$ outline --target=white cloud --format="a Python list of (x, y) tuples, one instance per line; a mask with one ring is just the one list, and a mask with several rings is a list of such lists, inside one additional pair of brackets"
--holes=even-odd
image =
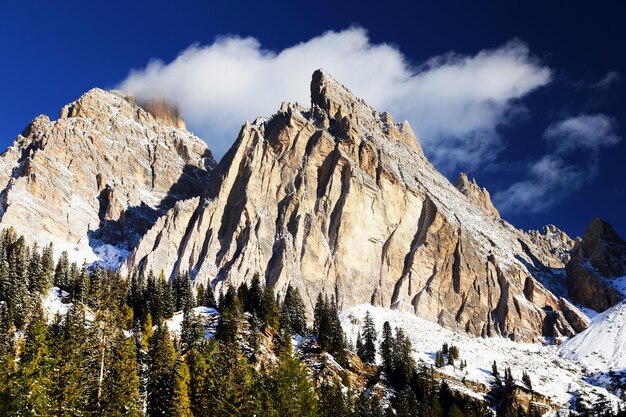
[[(506, 189), (495, 194), (494, 201), (501, 212), (539, 212), (548, 209), (595, 177), (599, 167), (599, 148), (616, 145), (622, 139), (616, 132), (616, 125), (613, 120), (602, 114), (572, 116), (571, 117), (550, 125), (544, 133), (544, 138), (550, 148), (551, 152), (529, 165), (526, 174), (527, 178), (510, 186)], [(584, 151), (586, 156), (582, 162), (572, 157), (575, 151)]]
[(549, 82), (552, 73), (533, 58), (525, 44), (519, 41), (512, 41), (496, 49), (484, 50), (473, 56), (449, 54), (433, 58), (421, 65), (413, 66), (398, 48), (384, 43), (374, 45), (363, 28), (354, 27), (340, 32), (329, 32), (278, 52), (263, 49), (257, 39), (225, 36), (206, 46), (193, 45), (168, 64), (153, 59), (145, 68), (132, 71), (119, 87), (142, 99), (155, 96), (163, 97), (178, 105), (191, 128), (208, 142), (218, 158), (227, 150), (244, 121), (273, 114), (282, 101), (295, 101), (308, 105), (310, 76), (316, 68), (323, 68), (361, 97), (378, 109), (390, 111), (397, 120), (406, 119), (410, 121), (428, 155), (439, 168), (449, 172), (460, 168), (469, 170), (493, 160), (503, 147), (497, 132), (498, 126), (508, 121), (520, 98)]
[(556, 152), (563, 153), (579, 149), (585, 149), (596, 150), (602, 146), (611, 146), (617, 144), (621, 139), (615, 132), (615, 122), (604, 114), (595, 114), (593, 115), (581, 115), (576, 117), (572, 117), (553, 124), (548, 127), (544, 134), (544, 138), (555, 148)]
[(620, 77), (618, 72), (614, 71), (609, 71), (601, 80), (594, 84), (594, 87), (601, 89), (607, 89), (617, 82), (620, 81), (621, 77)]

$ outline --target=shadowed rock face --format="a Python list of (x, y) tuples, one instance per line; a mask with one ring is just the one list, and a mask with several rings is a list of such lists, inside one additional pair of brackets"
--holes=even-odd
[[(203, 192), (208, 180), (208, 171), (215, 164), (205, 143), (185, 130), (173, 127), (171, 121), (156, 117), (136, 105), (132, 98), (94, 88), (61, 110), (59, 120), (53, 121), (42, 115), (33, 120), (13, 144), (0, 158), (0, 227), (15, 227), (17, 232), (42, 244), (54, 243), (57, 254), (66, 249), (71, 259), (81, 262), (107, 258), (106, 244), (114, 244), (123, 250), (130, 250), (159, 217), (181, 199), (197, 196)], [(115, 264), (116, 259), (107, 259)]]
[(575, 307), (546, 290), (532, 275), (547, 268), (538, 260), (551, 256), (544, 248), (533, 244), (529, 236), (501, 220), (490, 202), (477, 204), (472, 193), (461, 193), (427, 161), (408, 123), (394, 123), (390, 115), (376, 111), (323, 71), (315, 71), (311, 85), (311, 109), (285, 103), (270, 119), (259, 119), (243, 127), (234, 145), (212, 174), (207, 192), (203, 197), (179, 202), (146, 233), (123, 269), (164, 270), (167, 276), (189, 270), (197, 284), (211, 281), (218, 290), (229, 283), (237, 285), (259, 273), (280, 292), (290, 284), (299, 288), (311, 311), (319, 291), (334, 294), (343, 306), (368, 303), (410, 311), (444, 326), (483, 336), (501, 335), (517, 340), (538, 340), (545, 336), (571, 335), (587, 326), (587, 321)]
[(587, 228), (582, 239), (577, 242), (571, 253), (571, 259), (566, 266), (568, 291), (572, 300), (578, 304), (588, 307), (600, 312), (612, 307), (624, 298), (622, 294), (613, 287), (612, 279), (626, 276), (626, 242), (620, 238), (610, 224), (596, 217)]

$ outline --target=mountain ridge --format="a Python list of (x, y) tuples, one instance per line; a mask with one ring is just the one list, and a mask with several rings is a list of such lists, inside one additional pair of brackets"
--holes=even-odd
[[(208, 191), (198, 201), (181, 203), (145, 235), (122, 269), (164, 270), (167, 277), (188, 271), (197, 284), (211, 281), (218, 291), (230, 283), (237, 285), (257, 273), (280, 292), (290, 284), (299, 286), (310, 309), (319, 291), (334, 294), (344, 307), (366, 302), (409, 311), (450, 328), (484, 336), (500, 335), (520, 340), (537, 340), (546, 336), (572, 335), (586, 327), (586, 318), (564, 298), (552, 295), (532, 274), (552, 274), (551, 269), (538, 260), (548, 258), (563, 267), (560, 258), (534, 244), (529, 236), (489, 213), (457, 189), (427, 161), (408, 123), (394, 123), (389, 113), (378, 113), (324, 71), (315, 71), (311, 81), (311, 108), (284, 103), (274, 116), (245, 124), (234, 144), (214, 172)], [(189, 222), (186, 226), (175, 225), (174, 216)]]

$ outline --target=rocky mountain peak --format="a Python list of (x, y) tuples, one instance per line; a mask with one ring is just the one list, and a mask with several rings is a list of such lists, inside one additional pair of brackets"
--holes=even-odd
[(571, 258), (567, 265), (567, 283), (570, 296), (575, 302), (598, 311), (603, 311), (615, 305), (624, 298), (614, 279), (626, 276), (626, 242), (620, 237), (609, 223), (599, 218), (594, 218), (586, 229), (582, 238), (578, 240), (571, 253)]
[(497, 218), (500, 218), (500, 214), (491, 201), (490, 195), (487, 189), (479, 186), (474, 178), (470, 180), (467, 173), (461, 172), (458, 177), (455, 186), (460, 192), (470, 199), (471, 202), (482, 209), (487, 213)]
[[(327, 130), (337, 139), (350, 142), (357, 145), (365, 140), (378, 139), (387, 139), (396, 140), (421, 152), (417, 139), (408, 122), (394, 123), (393, 119), (389, 113), (385, 112), (379, 113), (363, 100), (357, 97), (346, 87), (338, 82), (326, 71), (319, 69), (313, 73), (311, 84), (311, 116), (318, 128)], [(385, 135), (380, 135), (381, 130)]]
[[(122, 270), (163, 271), (168, 277), (187, 271), (198, 285), (211, 283), (217, 291), (231, 284), (236, 286), (258, 274), (280, 294), (291, 284), (299, 289), (310, 312), (320, 291), (334, 295), (342, 308), (367, 303), (403, 310), (448, 327), (483, 336), (501, 335), (518, 340), (537, 340), (543, 336), (570, 335), (586, 326), (583, 314), (534, 279), (535, 270), (546, 269), (536, 257), (529, 255), (528, 245), (520, 243), (524, 235), (463, 195), (425, 159), (408, 124), (396, 124), (388, 113), (377, 112), (322, 70), (315, 72), (311, 83), (311, 109), (284, 103), (275, 115), (244, 125), (237, 139), (212, 175), (204, 197), (178, 203), (144, 235)], [(487, 207), (487, 195), (475, 184)]]
[(203, 192), (211, 169), (215, 163), (204, 141), (139, 107), (133, 98), (120, 93), (94, 88), (61, 109), (59, 119), (52, 122), (45, 114), (33, 120), (0, 158), (0, 227), (12, 226), (18, 233), (34, 238), (40, 245), (55, 244), (57, 256), (62, 250), (67, 250), (71, 259), (78, 261), (111, 261), (109, 265), (114, 266), (124, 259), (133, 245), (158, 217), (174, 205), (178, 200), (197, 196)]
[(622, 239), (608, 222), (596, 217), (591, 222), (589, 226), (585, 230), (583, 237), (583, 241), (588, 242), (600, 241), (609, 242), (620, 245), (626, 246), (626, 242)]
[(310, 86), (311, 92), (311, 102), (313, 110), (318, 108), (327, 114), (329, 118), (339, 120), (343, 117), (354, 114), (358, 112), (369, 113), (374, 111), (364, 101), (358, 98), (347, 88), (334, 79), (329, 73), (322, 69), (318, 69), (313, 73)]

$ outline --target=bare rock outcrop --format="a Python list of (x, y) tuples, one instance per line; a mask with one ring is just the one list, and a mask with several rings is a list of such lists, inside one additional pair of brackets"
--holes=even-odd
[(571, 253), (571, 258), (566, 267), (567, 273), (567, 286), (571, 299), (576, 303), (599, 312), (603, 311), (615, 305), (624, 299), (624, 295), (615, 287), (615, 278), (620, 278), (626, 276), (626, 243), (615, 231), (610, 224), (596, 217), (587, 228), (582, 238), (578, 240)]
[(427, 161), (408, 123), (394, 123), (390, 115), (377, 112), (322, 70), (315, 72), (311, 83), (311, 108), (285, 103), (274, 116), (243, 125), (237, 140), (213, 172), (206, 194), (198, 199), (178, 203), (145, 234), (123, 269), (162, 270), (169, 276), (188, 270), (197, 284), (211, 282), (218, 290), (229, 283), (238, 284), (258, 273), (280, 292), (290, 284), (299, 288), (310, 311), (320, 290), (334, 294), (342, 306), (368, 303), (405, 310), (448, 327), (483, 336), (498, 335), (524, 341), (541, 340), (545, 336), (571, 335), (587, 326), (584, 315), (545, 288), (533, 275), (541, 265), (523, 233), (463, 194)]
[(474, 178), (471, 181), (466, 173), (460, 173), (456, 182), (455, 187), (471, 201), (477, 206), (483, 209), (486, 213), (500, 219), (500, 214), (491, 201), (490, 195), (487, 189), (479, 186)]
[(571, 238), (563, 231), (553, 225), (550, 224), (543, 227), (541, 231), (537, 230), (529, 230), (526, 234), (532, 245), (536, 250), (539, 255), (539, 259), (543, 264), (552, 268), (564, 268), (570, 258), (570, 251), (574, 248), (575, 240)]
[(179, 200), (196, 196), (204, 191), (214, 161), (205, 143), (164, 116), (166, 107), (161, 105), (162, 114), (154, 115), (135, 104), (134, 99), (115, 92), (93, 89), (62, 109), (58, 120), (52, 121), (45, 115), (36, 117), (0, 158), (0, 227), (12, 227), (18, 232), (42, 244), (54, 243), (57, 254), (66, 249), (71, 259), (78, 261), (107, 261), (111, 265), (121, 261), (156, 220)]

